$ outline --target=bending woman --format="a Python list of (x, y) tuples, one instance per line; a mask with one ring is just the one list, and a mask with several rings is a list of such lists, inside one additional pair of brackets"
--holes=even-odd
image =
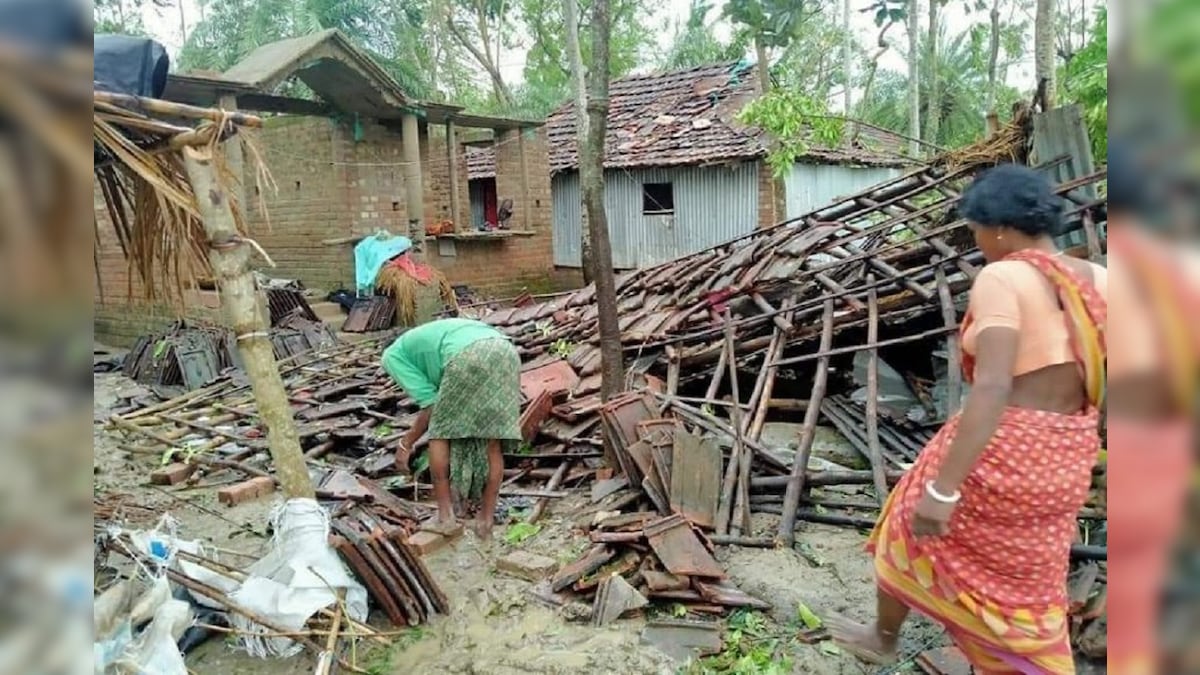
[(429, 430), (429, 462), (440, 521), (447, 522), (454, 520), (451, 482), (463, 498), (475, 500), (482, 494), (482, 504), (477, 516), (476, 532), (482, 537), (490, 538), (503, 470), (503, 454), (506, 444), (511, 451), (519, 440), (520, 393), (519, 384), (520, 361), (515, 347), (497, 330), (481, 322), (465, 319), (442, 319), (408, 330), (383, 352), (383, 368), (421, 408), (414, 425), (401, 440), (396, 455), (397, 466), (406, 469), (416, 442)]
[(1051, 238), (1060, 226), (1059, 201), (1042, 176), (1025, 167), (1004, 164), (982, 175), (965, 191), (959, 206), (988, 262), (973, 284), (962, 332), (964, 376), (972, 385), (961, 413), (948, 421), (889, 497), (867, 548), (874, 554), (877, 583), (877, 619), (867, 626), (836, 618), (829, 623), (834, 638), (858, 657), (882, 664), (894, 661), (900, 628), (912, 608), (942, 623), (979, 673), (1063, 674), (1075, 672), (1068, 634), (1066, 585), (1070, 547), (1076, 532), (1076, 516), (1086, 500), (1100, 445), (1097, 408), (1102, 405), (1106, 358), (1107, 276), (1102, 267), (1063, 256)]

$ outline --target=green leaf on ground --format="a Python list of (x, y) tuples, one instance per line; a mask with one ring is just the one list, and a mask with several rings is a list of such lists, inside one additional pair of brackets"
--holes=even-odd
[(535, 535), (541, 531), (541, 526), (525, 522), (519, 522), (508, 526), (505, 531), (504, 538), (507, 543), (514, 545), (520, 544)]

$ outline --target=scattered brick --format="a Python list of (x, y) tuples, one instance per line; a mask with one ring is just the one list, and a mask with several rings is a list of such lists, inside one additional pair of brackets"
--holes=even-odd
[(257, 499), (270, 494), (275, 491), (275, 480), (269, 477), (256, 477), (246, 481), (222, 488), (218, 492), (218, 498), (219, 502), (228, 506), (232, 506)]
[(556, 571), (558, 564), (554, 559), (543, 556), (522, 551), (514, 551), (497, 560), (497, 570), (528, 581), (535, 582), (542, 580)]
[(408, 545), (418, 552), (422, 556), (430, 555), (444, 547), (449, 543), (449, 539), (437, 533), (423, 530), (413, 534), (407, 540)]
[(196, 465), (185, 463), (174, 463), (153, 471), (150, 475), (150, 483), (157, 485), (175, 485), (181, 483), (189, 478), (193, 474), (196, 469)]

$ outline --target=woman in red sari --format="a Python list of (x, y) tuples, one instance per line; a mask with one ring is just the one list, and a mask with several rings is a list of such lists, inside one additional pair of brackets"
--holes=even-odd
[(1108, 632), (1109, 666), (1113, 675), (1144, 675), (1160, 671), (1157, 637), (1161, 594), (1169, 567), (1169, 553), (1181, 526), (1192, 466), (1194, 411), (1200, 348), (1200, 295), (1195, 272), (1180, 252), (1186, 249), (1151, 231), (1144, 217), (1151, 203), (1163, 204), (1167, 199), (1150, 200), (1145, 178), (1149, 172), (1138, 166), (1122, 145), (1112, 143), (1109, 158), (1109, 265), (1113, 281), (1113, 304), (1120, 318), (1109, 335), (1115, 348), (1109, 366), (1111, 384), (1108, 411), (1108, 492), (1109, 547)]
[(1075, 672), (1068, 637), (1066, 585), (1070, 547), (1076, 532), (1076, 516), (1085, 501), (1100, 448), (1098, 408), (1103, 405), (1106, 349), (1107, 281), (1105, 268), (1062, 255), (1051, 238), (1061, 225), (1060, 204), (1046, 180), (1026, 166), (1002, 165), (980, 176), (962, 196), (958, 212), (969, 221), (977, 244), (989, 262), (974, 281), (962, 330), (964, 375), (972, 385), (961, 413), (948, 421), (889, 497), (868, 547), (874, 556), (877, 579), (877, 618), (867, 626), (838, 618), (828, 622), (832, 634), (847, 650), (866, 660), (883, 663), (894, 661), (900, 628), (912, 608), (942, 623), (979, 673), (1059, 674)]

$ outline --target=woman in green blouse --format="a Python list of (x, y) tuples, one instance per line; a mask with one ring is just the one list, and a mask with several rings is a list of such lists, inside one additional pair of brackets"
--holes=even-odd
[(476, 530), (481, 537), (490, 538), (503, 472), (503, 452), (514, 450), (521, 439), (519, 426), (520, 406), (520, 360), (515, 347), (502, 333), (482, 322), (458, 318), (433, 321), (408, 330), (383, 352), (383, 368), (422, 409), (411, 429), (401, 440), (395, 458), (400, 469), (406, 469), (416, 442), (429, 430), (429, 462), (440, 521), (447, 522), (454, 520), (451, 481), (462, 497), (473, 500), (482, 495)]

